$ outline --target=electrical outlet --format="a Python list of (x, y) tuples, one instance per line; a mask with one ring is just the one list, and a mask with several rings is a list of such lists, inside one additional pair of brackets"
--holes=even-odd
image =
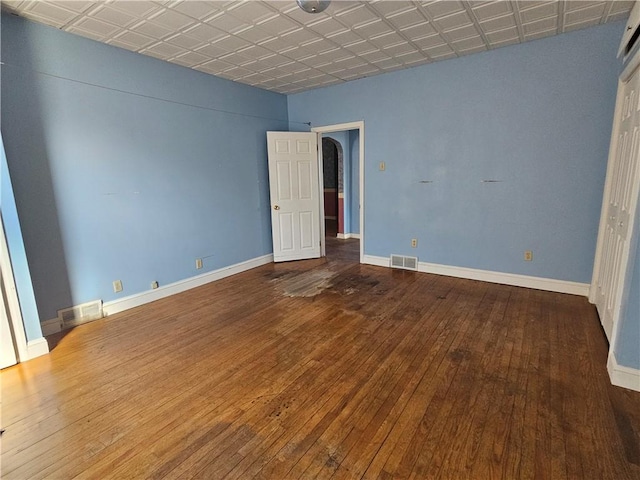
[(414, 239), (411, 239), (411, 246), (412, 248), (416, 248), (418, 243), (418, 241), (415, 237)]
[(113, 289), (115, 293), (118, 293), (122, 291), (123, 289), (122, 281), (121, 280), (117, 280), (113, 282)]
[(196, 266), (196, 269), (202, 269), (203, 267), (203, 262), (201, 258), (197, 258), (195, 262)]
[(157, 281), (153, 281), (151, 284), (151, 288), (153, 289), (157, 289), (159, 286), (159, 285)]
[(533, 254), (531, 250), (528, 250), (524, 252), (524, 260), (527, 261), (532, 261), (533, 259)]
[(386, 167), (385, 162), (380, 162), (379, 165), (379, 170), (381, 171), (385, 171), (386, 169)]

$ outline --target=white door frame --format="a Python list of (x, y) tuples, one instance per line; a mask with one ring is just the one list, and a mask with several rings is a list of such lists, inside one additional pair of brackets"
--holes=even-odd
[[(364, 214), (365, 201), (364, 194), (364, 121), (358, 121), (346, 123), (315, 127), (311, 128), (311, 132), (318, 133), (318, 152), (319, 172), (323, 172), (322, 153), (322, 134), (329, 133), (333, 133), (348, 130), (359, 130), (359, 209), (360, 261), (362, 264), (364, 257), (364, 241), (365, 243)], [(326, 257), (325, 243), (324, 202), (321, 200), (321, 210), (320, 214), (321, 224), (321, 237), (322, 241), (321, 250), (321, 255)], [(320, 184), (320, 192), (324, 192), (323, 185), (323, 175), (319, 174)]]

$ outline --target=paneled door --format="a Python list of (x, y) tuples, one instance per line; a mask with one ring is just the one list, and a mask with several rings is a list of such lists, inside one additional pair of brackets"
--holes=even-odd
[(274, 261), (278, 262), (321, 257), (320, 234), (320, 199), (318, 158), (316, 133), (290, 132), (267, 132), (269, 173)]
[(640, 69), (636, 69), (629, 79), (619, 87), (607, 175), (604, 194), (594, 272), (589, 299), (596, 305), (603, 328), (610, 342), (619, 316), (628, 261), (635, 209), (637, 205), (640, 180), (640, 144)]

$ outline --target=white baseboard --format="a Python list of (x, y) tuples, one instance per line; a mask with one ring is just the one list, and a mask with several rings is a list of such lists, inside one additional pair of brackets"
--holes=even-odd
[[(590, 285), (581, 283), (523, 275), (506, 273), (428, 263), (424, 262), (418, 262), (418, 272), (430, 273), (454, 277), (489, 282), (554, 292), (572, 294), (576, 295), (587, 296), (589, 292)], [(379, 266), (390, 267), (390, 258), (366, 255), (363, 257), (363, 263)]]
[(390, 268), (390, 258), (375, 256), (365, 254), (362, 259), (362, 263), (377, 266)]
[(41, 322), (41, 327), (43, 336), (46, 336), (60, 332), (62, 330), (62, 326), (59, 318), (57, 317), (52, 319)]
[(47, 342), (45, 338), (41, 336), (41, 338), (27, 342), (27, 360), (29, 360), (49, 353), (49, 347)]
[(353, 238), (358, 239), (360, 238), (360, 234), (354, 233), (338, 233), (337, 236), (337, 238), (342, 239), (349, 239)]
[(120, 299), (104, 303), (103, 308), (104, 317), (106, 316), (124, 311), (139, 306), (198, 287), (211, 282), (273, 262), (273, 254), (269, 254), (229, 266), (170, 284), (154, 289)]
[(609, 374), (610, 380), (613, 385), (640, 392), (640, 370), (624, 366), (618, 364), (613, 352), (610, 352), (608, 357), (607, 368)]

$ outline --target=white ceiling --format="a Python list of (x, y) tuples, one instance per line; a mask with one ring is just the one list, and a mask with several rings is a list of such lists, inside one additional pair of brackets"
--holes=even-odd
[(452, 1), (404, 1), (400, 0), (354, 1), (334, 0), (326, 11), (318, 14), (309, 14), (299, 9), (294, 0), (199, 1), (195, 0), (149, 1), (115, 0), (98, 1), (70, 0), (2, 0), (3, 9), (59, 29), (235, 81), (286, 94), (293, 93), (523, 42), (626, 18), (634, 1)]

